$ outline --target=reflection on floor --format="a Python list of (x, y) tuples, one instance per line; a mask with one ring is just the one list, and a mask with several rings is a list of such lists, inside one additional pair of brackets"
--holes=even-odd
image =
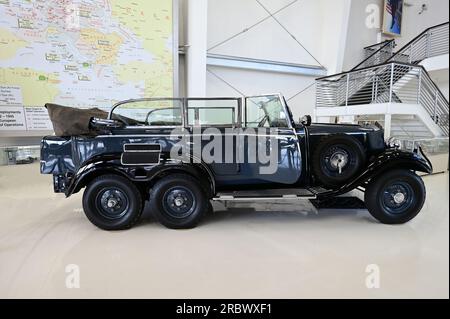
[[(52, 193), (51, 177), (38, 175), (38, 164), (0, 168), (0, 298), (24, 297), (37, 298), (55, 297), (60, 298), (124, 297), (149, 298), (300, 298), (310, 297), (341, 298), (349, 297), (390, 298), (400, 297), (449, 298), (449, 185), (448, 174), (426, 177), (428, 199), (421, 214), (409, 224), (398, 226), (379, 225), (365, 210), (317, 211), (308, 201), (286, 204), (268, 203), (223, 205), (216, 202), (214, 211), (198, 228), (187, 231), (176, 231), (165, 229), (154, 221), (147, 210), (144, 222), (131, 230), (122, 232), (104, 232), (92, 226), (84, 216), (81, 206), (81, 193), (68, 199)], [(366, 284), (376, 283), (373, 276), (379, 270), (379, 289), (369, 289)], [(79, 271), (79, 289), (76, 280)]]

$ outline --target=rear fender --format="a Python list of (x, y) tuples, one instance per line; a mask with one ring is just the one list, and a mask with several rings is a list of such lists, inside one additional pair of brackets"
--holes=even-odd
[[(84, 187), (88, 185), (90, 181), (98, 176), (108, 174), (115, 174), (126, 178), (134, 182), (141, 182), (151, 183), (163, 176), (172, 173), (183, 173), (188, 174), (198, 179), (203, 185), (211, 198), (215, 193), (215, 180), (213, 175), (207, 166), (201, 163), (189, 164), (176, 162), (164, 161), (159, 165), (151, 167), (135, 166), (124, 166), (120, 164), (120, 155), (111, 155), (110, 160), (101, 162), (91, 161), (80, 168), (77, 173), (71, 177), (67, 184), (68, 186), (65, 192), (66, 198), (78, 192)], [(136, 172), (140, 170), (145, 172), (146, 176), (137, 176)]]

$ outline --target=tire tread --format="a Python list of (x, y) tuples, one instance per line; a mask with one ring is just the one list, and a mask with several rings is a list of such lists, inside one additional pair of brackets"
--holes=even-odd
[[(105, 174), (107, 175), (102, 175), (94, 179), (87, 187), (83, 195), (83, 206), (87, 217), (93, 224), (102, 229), (107, 230), (126, 230), (131, 228), (137, 224), (141, 217), (143, 212), (143, 202), (139, 191), (135, 184), (130, 181), (124, 177), (118, 175), (112, 174)], [(94, 186), (98, 183), (102, 181), (107, 181), (110, 180), (117, 180), (125, 184), (134, 194), (138, 194), (138, 199), (136, 204), (138, 212), (135, 216), (124, 224), (120, 224), (119, 226), (113, 226), (103, 225), (99, 224), (96, 220), (92, 218), (91, 213), (86, 212), (87, 201), (90, 200), (84, 197), (89, 194), (90, 188)]]

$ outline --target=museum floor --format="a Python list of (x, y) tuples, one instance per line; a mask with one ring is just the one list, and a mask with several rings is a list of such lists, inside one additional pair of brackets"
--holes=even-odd
[[(216, 212), (208, 217), (198, 228), (186, 231), (175, 231), (164, 228), (148, 217), (139, 225), (131, 230), (122, 232), (105, 232), (94, 227), (84, 216), (81, 205), (81, 193), (69, 199), (52, 193), (51, 176), (39, 176), (37, 163), (32, 165), (0, 167), (0, 298), (73, 298), (321, 298), (401, 298), (449, 298), (449, 176), (445, 174), (426, 177), (428, 199), (422, 212), (414, 221), (402, 226), (385, 226), (374, 221), (366, 211), (324, 211), (317, 213), (309, 203), (257, 205), (252, 208), (228, 208), (216, 203)], [(72, 264), (79, 266), (80, 289), (66, 288), (66, 266)], [(367, 265), (376, 264), (380, 272), (380, 289), (367, 289)]]

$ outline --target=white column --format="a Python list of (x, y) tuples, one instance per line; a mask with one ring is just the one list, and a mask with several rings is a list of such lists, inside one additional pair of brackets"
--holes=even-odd
[(187, 44), (188, 46), (186, 54), (186, 77), (187, 97), (202, 97), (206, 96), (206, 78), (207, 56), (207, 0), (187, 0)]
[(385, 138), (386, 140), (390, 138), (391, 136), (392, 119), (392, 115), (389, 113), (390, 114), (385, 114), (385, 126), (384, 124)]

